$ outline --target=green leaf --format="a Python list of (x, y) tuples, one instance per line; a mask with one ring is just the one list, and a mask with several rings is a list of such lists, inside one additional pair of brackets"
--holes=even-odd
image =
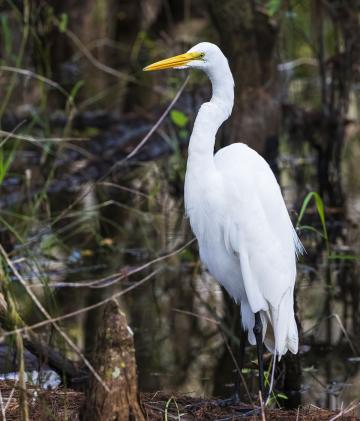
[(323, 202), (320, 196), (317, 192), (309, 192), (305, 198), (302, 205), (296, 226), (297, 227), (299, 227), (302, 219), (306, 210), (310, 203), (311, 199), (314, 199), (317, 211), (318, 214), (321, 221), (322, 226), (323, 230), (323, 235), (326, 241), (328, 241), (328, 237), (326, 225), (324, 206)]
[(266, 9), (267, 13), (271, 16), (273, 16), (277, 13), (280, 8), (282, 1), (283, 0), (268, 0), (267, 4), (266, 5)]
[(19, 141), (14, 141), (12, 144), (11, 149), (7, 152), (9, 153), (5, 153), (3, 147), (0, 148), (0, 185), (1, 185), (8, 172), (11, 165), (15, 157), (15, 153), (16, 153), (18, 147)]
[(84, 82), (83, 80), (79, 80), (72, 88), (70, 94), (71, 99), (73, 102), (77, 94), (81, 88), (84, 84)]
[(194, 256), (192, 252), (188, 249), (184, 249), (179, 255), (181, 257), (182, 261), (192, 261), (194, 260)]
[(360, 256), (356, 255), (337, 254), (336, 254), (333, 254), (329, 256), (328, 259), (333, 260), (356, 260), (354, 261), (360, 260)]
[(170, 117), (172, 122), (177, 126), (181, 128), (184, 128), (188, 122), (189, 119), (188, 118), (184, 113), (178, 110), (172, 110), (170, 113)]
[(299, 227), (297, 228), (301, 231), (305, 230), (314, 232), (320, 236), (320, 237), (324, 238), (324, 236), (322, 232), (315, 228), (311, 226), (307, 225), (302, 225), (298, 226)]
[(179, 132), (179, 137), (182, 139), (186, 139), (189, 137), (189, 133), (188, 130), (184, 129), (181, 129)]
[(11, 32), (8, 21), (8, 17), (5, 15), (1, 15), (0, 18), (1, 25), (2, 29), (3, 41), (3, 45), (5, 46), (5, 50), (6, 54), (10, 54), (11, 53), (12, 45), (12, 37)]
[(66, 13), (62, 13), (60, 16), (59, 24), (59, 28), (60, 32), (66, 32), (68, 24), (68, 15)]
[(279, 393), (275, 396), (277, 396), (277, 398), (281, 398), (282, 399), (287, 400), (288, 398), (285, 394)]

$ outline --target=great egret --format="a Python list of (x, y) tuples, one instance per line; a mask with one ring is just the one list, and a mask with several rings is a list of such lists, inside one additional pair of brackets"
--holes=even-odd
[(296, 273), (296, 255), (302, 252), (302, 246), (294, 229), (285, 205), (280, 188), (270, 167), (258, 153), (243, 143), (234, 143), (221, 149), (214, 155), (215, 136), (220, 126), (231, 114), (234, 101), (234, 81), (226, 58), (218, 47), (212, 43), (202, 42), (191, 48), (187, 53), (159, 61), (144, 68), (145, 72), (170, 68), (180, 69), (191, 68), (203, 70), (212, 82), (212, 96), (210, 101), (203, 104), (198, 112), (190, 139), (185, 182), (185, 207), (193, 231), (198, 241), (201, 260), (211, 273), (241, 307), (241, 317), (243, 328), (248, 331), (248, 341), (254, 346), (256, 342), (259, 365), (259, 388), (264, 396), (262, 349), (263, 341), (268, 350), (280, 358), (289, 350), (293, 353), (298, 353), (298, 335), (293, 306), (293, 298)]

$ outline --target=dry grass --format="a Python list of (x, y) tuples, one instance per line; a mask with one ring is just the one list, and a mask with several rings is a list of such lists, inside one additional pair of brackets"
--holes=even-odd
[[(49, 421), (53, 420), (59, 421), (63, 420), (72, 421), (79, 421), (79, 413), (84, 401), (84, 394), (68, 389), (59, 389), (55, 391), (49, 391), (43, 390), (36, 386), (27, 385), (27, 394), (29, 409), (29, 419), (32, 421)], [(0, 390), (2, 398), (2, 406), (0, 410), (0, 420), (12, 421), (13, 420), (20, 420), (20, 407), (19, 403), (20, 389), (13, 381), (2, 381), (0, 384)], [(5, 413), (5, 419), (3, 415)]]
[[(263, 420), (260, 407), (252, 407), (246, 404), (224, 408), (220, 407), (214, 400), (172, 395), (159, 392), (142, 394), (141, 401), (145, 417), (149, 421), (177, 420), (188, 421), (214, 421)], [(63, 421), (80, 421), (80, 412), (84, 402), (84, 394), (68, 389), (59, 389), (55, 391), (46, 391), (34, 386), (28, 386), (27, 391), (29, 406), (29, 417), (31, 421)], [(355, 410), (349, 411), (341, 416), (339, 411), (331, 411), (307, 405), (293, 411), (288, 411), (277, 409), (266, 409), (264, 414), (267, 421), (275, 420), (312, 421), (327, 421), (331, 420), (354, 421), (360, 419), (355, 414)], [(13, 381), (1, 381), (0, 386), (2, 401), (2, 407), (0, 411), (0, 421), (5, 420), (1, 414), (5, 411), (6, 421), (20, 420), (20, 410), (19, 401), (20, 391)], [(244, 411), (252, 411), (246, 415)]]
[[(222, 408), (212, 400), (182, 396), (173, 396), (160, 393), (153, 394), (142, 394), (142, 404), (146, 419), (150, 421), (176, 420), (189, 421), (215, 421), (250, 420), (259, 420), (263, 419), (260, 407), (252, 407), (246, 404)], [(321, 421), (328, 421), (339, 415), (339, 411), (331, 411), (308, 405), (293, 411), (289, 411), (278, 409), (265, 409), (265, 419), (268, 421), (272, 420)], [(336, 420), (349, 421), (354, 421), (359, 419), (353, 410), (336, 418)], [(244, 414), (248, 411), (248, 415)]]

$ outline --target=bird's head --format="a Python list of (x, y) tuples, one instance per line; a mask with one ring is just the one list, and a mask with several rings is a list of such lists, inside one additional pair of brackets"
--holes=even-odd
[(226, 59), (219, 48), (214, 44), (207, 42), (203, 42), (196, 45), (186, 52), (186, 53), (162, 60), (146, 66), (143, 70), (146, 71), (152, 71), (172, 68), (177, 69), (194, 68), (202, 70), (206, 72), (212, 68), (222, 64), (222, 60)]

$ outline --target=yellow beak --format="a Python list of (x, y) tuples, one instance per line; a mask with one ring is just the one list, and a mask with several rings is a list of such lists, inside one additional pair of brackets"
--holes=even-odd
[(203, 55), (202, 53), (190, 52), (192, 53), (187, 53), (179, 55), (166, 59), (156, 62), (147, 66), (142, 70), (145, 71), (152, 71), (170, 68), (180, 67), (185, 65), (189, 63), (191, 61), (200, 59), (204, 56)]

